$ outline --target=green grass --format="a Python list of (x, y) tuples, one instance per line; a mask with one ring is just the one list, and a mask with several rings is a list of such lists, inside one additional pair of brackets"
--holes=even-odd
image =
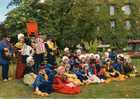
[[(140, 90), (140, 84), (139, 86), (140, 81), (140, 77), (136, 77), (138, 78), (133, 78), (125, 80), (126, 81), (122, 81), (116, 82), (118, 81), (113, 81), (107, 84), (95, 84), (83, 86), (81, 88), (82, 92), (80, 94), (76, 95), (65, 95), (57, 93), (53, 93), (51, 94), (47, 97), (43, 97), (37, 96), (32, 93), (32, 89), (29, 87), (23, 84), (21, 80), (14, 80), (6, 82), (4, 82), (0, 81), (0, 98), (50, 98), (55, 99), (55, 98), (59, 99), (64, 98), (71, 98), (69, 99), (76, 98), (109, 98), (140, 98), (139, 92)], [(140, 59), (133, 59), (133, 63), (137, 66), (138, 71), (140, 71)]]

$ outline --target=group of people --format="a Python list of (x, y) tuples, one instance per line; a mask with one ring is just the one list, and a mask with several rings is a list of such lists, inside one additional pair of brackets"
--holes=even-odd
[(47, 41), (41, 37), (41, 35), (37, 36), (39, 37), (33, 37), (29, 39), (31, 40), (27, 42), (26, 43), (24, 34), (19, 33), (21, 34), (18, 34), (18, 42), (13, 46), (10, 45), (9, 41), (10, 41), (8, 37), (4, 38), (0, 43), (0, 63), (2, 66), (2, 72), (3, 72), (2, 76), (4, 81), (8, 81), (8, 72), (10, 56), (15, 53), (16, 58), (17, 60), (16, 75), (16, 79), (23, 79), (24, 84), (26, 84), (32, 87), (35, 94), (41, 96), (48, 96), (49, 93), (56, 92), (66, 94), (77, 94), (81, 92), (81, 90), (80, 86), (85, 85), (97, 83), (107, 83), (113, 80), (124, 80), (132, 76), (139, 76), (135, 73), (137, 73), (136, 67), (131, 63), (131, 60), (128, 55), (118, 54), (113, 50), (109, 49), (101, 55), (99, 52), (95, 53), (88, 53), (81, 51), (83, 50), (78, 49), (74, 51), (70, 51), (67, 47), (64, 50), (63, 56), (58, 58), (62, 58), (61, 59), (60, 65), (56, 63), (56, 57), (57, 49), (58, 49), (55, 42), (54, 42), (52, 38), (48, 38)]
[[(9, 75), (8, 77), (9, 66), (10, 62), (14, 60), (16, 60), (16, 73), (15, 78), (18, 79), (22, 79), (24, 76), (24, 74), (27, 62), (26, 61), (27, 57), (33, 56), (32, 57), (34, 58), (35, 66), (34, 70), (36, 74), (38, 74), (39, 68), (39, 66), (43, 63), (49, 63), (55, 66), (56, 64), (56, 59), (55, 55), (57, 52), (57, 47), (55, 41), (51, 38), (53, 37), (47, 38), (47, 40), (45, 40), (45, 38), (40, 34), (39, 33), (37, 37), (29, 37), (24, 35), (24, 34), (21, 33), (17, 35), (17, 39), (17, 43), (14, 43), (16, 40), (11, 40), (13, 39), (9, 36), (11, 35), (4, 34), (1, 36), (0, 45), (0, 64), (2, 67), (2, 77), (3, 81), (7, 81), (10, 80)], [(48, 62), (45, 62), (46, 61)]]

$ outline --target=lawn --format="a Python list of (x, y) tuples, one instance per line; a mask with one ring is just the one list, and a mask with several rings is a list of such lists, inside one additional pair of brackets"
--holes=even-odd
[[(125, 80), (126, 81), (122, 81), (116, 82), (118, 81), (113, 81), (107, 84), (95, 84), (83, 86), (81, 88), (82, 92), (80, 94), (76, 95), (66, 95), (55, 93), (50, 94), (48, 97), (41, 97), (37, 96), (32, 93), (32, 89), (29, 87), (23, 84), (21, 80), (14, 80), (6, 82), (4, 82), (0, 81), (0, 98), (50, 98), (55, 99), (55, 98), (59, 99), (64, 98), (71, 98), (69, 99), (76, 98), (109, 98), (140, 98), (139, 92), (140, 90), (140, 77), (136, 77), (138, 78), (133, 78)], [(138, 71), (140, 71), (140, 59), (133, 59), (133, 63), (137, 66)]]

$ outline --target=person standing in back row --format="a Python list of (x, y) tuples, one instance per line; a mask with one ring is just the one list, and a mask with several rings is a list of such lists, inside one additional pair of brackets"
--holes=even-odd
[(2, 36), (3, 38), (0, 42), (0, 65), (2, 65), (2, 77), (3, 81), (8, 81), (9, 80), (8, 73), (9, 69), (10, 57), (12, 56), (13, 50), (10, 44), (10, 37), (8, 35), (4, 35)]

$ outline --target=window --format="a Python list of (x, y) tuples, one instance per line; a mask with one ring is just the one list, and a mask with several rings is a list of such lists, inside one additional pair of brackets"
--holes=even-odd
[(132, 14), (131, 13), (130, 5), (125, 5), (122, 7), (122, 11), (124, 11), (124, 14), (128, 15)]
[(96, 12), (99, 12), (100, 10), (100, 5), (96, 5)]
[(97, 31), (100, 31), (100, 27), (98, 25), (97, 27)]
[(111, 17), (113, 15), (115, 15), (115, 7), (116, 6), (112, 5), (110, 7), (110, 13)]
[(111, 20), (110, 22), (110, 26), (111, 28), (115, 28), (116, 24), (115, 20)]
[(128, 44), (128, 48), (126, 48), (130, 51), (138, 51), (136, 52), (140, 51), (140, 44), (134, 43), (136, 44), (132, 43), (130, 44)]
[(125, 26), (128, 31), (131, 27), (131, 23), (130, 20), (126, 20), (125, 22)]

